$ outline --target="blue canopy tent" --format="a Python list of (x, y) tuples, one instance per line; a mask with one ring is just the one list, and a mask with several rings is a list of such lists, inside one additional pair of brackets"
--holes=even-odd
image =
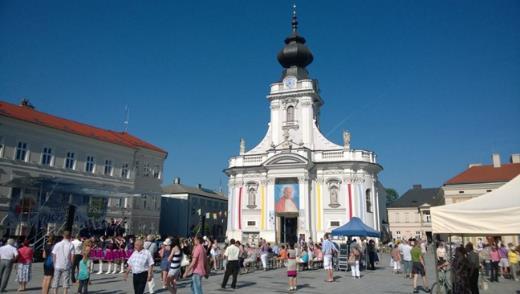
[(346, 224), (336, 229), (332, 230), (331, 235), (334, 236), (360, 237), (372, 237), (381, 238), (381, 232), (377, 231), (365, 224), (357, 217), (352, 217), (350, 221)]
[[(381, 237), (381, 233), (375, 230), (362, 222), (362, 220), (357, 217), (352, 217), (350, 221), (346, 224), (336, 229), (332, 230), (331, 235), (334, 236), (360, 237), (374, 237), (379, 238)], [(365, 248), (365, 263), (368, 264), (368, 255), (367, 248)], [(348, 244), (348, 250), (347, 257), (350, 252), (350, 244)]]

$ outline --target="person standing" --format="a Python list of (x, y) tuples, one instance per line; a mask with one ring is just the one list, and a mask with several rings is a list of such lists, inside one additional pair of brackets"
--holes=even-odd
[(191, 287), (192, 291), (192, 294), (203, 294), (202, 283), (202, 277), (208, 277), (209, 273), (209, 264), (207, 261), (207, 254), (203, 246), (203, 242), (202, 237), (196, 236), (194, 239), (194, 246), (191, 259), (191, 262), (188, 266), (184, 275), (185, 278), (191, 274), (192, 274), (192, 283)]
[(495, 245), (492, 245), (490, 253), (491, 266), (490, 271), (490, 282), (498, 282), (498, 273), (499, 269), (500, 255)]
[(499, 247), (498, 250), (500, 257), (499, 266), (500, 266), (502, 278), (504, 278), (505, 279), (508, 274), (509, 265), (508, 256), (508, 251), (509, 251), (505, 246), (503, 242), (501, 242)]
[(413, 284), (413, 293), (418, 293), (417, 284), (417, 279), (418, 275), (421, 275), (423, 280), (423, 284), (426, 292), (428, 293), (430, 292), (429, 285), (426, 275), (425, 270), (424, 258), (422, 252), (419, 242), (415, 242), (412, 250), (411, 251), (412, 264)]
[(393, 270), (394, 274), (398, 274), (400, 273), (401, 257), (398, 245), (394, 245), (392, 250), (391, 252), (391, 256), (393, 263)]
[[(158, 249), (157, 245), (155, 241), (155, 237), (152, 235), (148, 235), (147, 237), (147, 241), (143, 243), (144, 249), (148, 251), (152, 257), (153, 261), (155, 257), (156, 252), (157, 254)], [(149, 279), (147, 283), (148, 289), (150, 294), (154, 294), (155, 283), (153, 277), (153, 270), (151, 273), (151, 279)]]
[(518, 272), (519, 264), (519, 256), (518, 252), (514, 247), (512, 243), (507, 244), (509, 245), (510, 249), (508, 253), (508, 259), (511, 270), (511, 273), (512, 277), (515, 281), (519, 281), (517, 273)]
[(479, 294), (479, 288), (478, 283), (480, 266), (480, 262), (478, 253), (474, 251), (473, 243), (469, 242), (468, 242), (465, 247), (467, 259), (468, 259), (469, 269), (469, 284), (471, 291), (472, 294)]
[(412, 248), (409, 243), (410, 242), (411, 242), (410, 239), (407, 243), (407, 241), (403, 241), (403, 243), (401, 247), (401, 252), (403, 263), (405, 278), (412, 278), (412, 259), (411, 252)]
[(73, 256), (73, 246), (70, 240), (70, 231), (64, 231), (63, 236), (63, 240), (57, 243), (54, 247), (52, 251), (54, 268), (54, 276), (52, 282), (51, 288), (53, 289), (54, 294), (58, 294), (58, 289), (61, 279), (61, 284), (63, 288), (63, 293), (66, 294), (70, 285), (70, 274)]
[(177, 288), (176, 284), (181, 272), (181, 266), (182, 258), (183, 254), (180, 248), (180, 243), (179, 238), (172, 238), (171, 251), (170, 255), (168, 259), (170, 263), (170, 268), (168, 273), (167, 282), (167, 286), (171, 294), (176, 294)]
[(125, 282), (128, 278), (129, 271), (131, 271), (133, 275), (133, 286), (135, 294), (143, 294), (147, 283), (153, 279), (153, 267), (154, 261), (149, 251), (143, 248), (143, 241), (139, 239), (135, 241), (134, 250), (132, 254), (128, 260), (128, 268), (125, 272), (124, 278)]
[(166, 238), (162, 245), (161, 244), (161, 248), (159, 251), (159, 255), (161, 259), (160, 265), (161, 271), (161, 277), (163, 285), (163, 289), (167, 289), (168, 277), (168, 273), (170, 269), (170, 261), (169, 259), (171, 251), (171, 246), (172, 242), (170, 238)]
[(19, 288), (18, 291), (25, 291), (26, 289), (27, 283), (29, 283), (31, 278), (31, 269), (34, 252), (32, 248), (29, 245), (29, 240), (25, 239), (23, 243), (22, 247), (18, 249), (18, 263), (17, 276), (17, 280), (19, 284)]
[(375, 270), (375, 262), (377, 257), (377, 253), (374, 240), (370, 240), (367, 247), (368, 255), (369, 259), (369, 263), (367, 267), (370, 270)]
[(12, 270), (13, 262), (18, 258), (18, 253), (17, 249), (13, 246), (15, 242), (14, 239), (8, 239), (6, 245), (0, 247), (0, 275), (1, 281), (0, 288), (0, 292), (4, 292), (8, 282)]
[(71, 277), (72, 283), (76, 283), (76, 272), (79, 268), (79, 264), (82, 259), (82, 242), (80, 239), (79, 234), (78, 234), (71, 243), (72, 243), (73, 247), (73, 255), (74, 253), (73, 259), (71, 273)]
[(326, 233), (324, 236), (323, 246), (322, 250), (324, 255), (324, 269), (326, 270), (327, 274), (327, 282), (332, 282), (334, 281), (333, 272), (333, 255), (338, 252), (335, 246), (330, 240), (330, 234)]
[(269, 251), (269, 247), (266, 241), (264, 240), (263, 240), (260, 246), (260, 257), (262, 264), (263, 270), (266, 271), (267, 271)]
[(452, 264), (452, 278), (453, 282), (452, 285), (452, 289), (453, 293), (460, 294), (471, 294), (472, 292), (470, 289), (470, 265), (468, 260), (466, 254), (464, 247), (460, 246), (455, 249), (455, 255)]
[(79, 263), (78, 278), (79, 284), (78, 289), (78, 293), (81, 294), (88, 294), (88, 286), (90, 283), (90, 270), (91, 262), (92, 262), (89, 257), (89, 254), (90, 250), (83, 250), (82, 258), (81, 259)]
[(237, 278), (239, 271), (240, 267), (239, 262), (239, 257), (240, 249), (234, 244), (236, 243), (234, 239), (230, 239), (230, 245), (225, 249), (224, 256), (227, 260), (227, 264), (226, 268), (221, 287), (224, 290), (226, 286), (228, 281), (229, 276), (232, 275), (232, 279), (231, 288), (236, 289)]
[(54, 245), (54, 237), (55, 236), (51, 235), (47, 238), (47, 241), (43, 249), (43, 256), (44, 260), (43, 264), (44, 272), (44, 276), (42, 282), (42, 294), (48, 294), (51, 283), (54, 273), (53, 259), (52, 252)]
[(294, 250), (294, 246), (292, 243), (288, 245), (287, 256), (287, 272), (289, 287), (289, 291), (297, 290), (297, 270), (296, 251)]
[(352, 278), (356, 279), (360, 279), (360, 264), (361, 254), (360, 250), (355, 241), (351, 243), (350, 248), (349, 263), (351, 267), (351, 272)]

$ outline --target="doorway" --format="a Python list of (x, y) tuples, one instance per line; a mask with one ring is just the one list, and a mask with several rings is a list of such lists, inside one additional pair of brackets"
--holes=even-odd
[(280, 224), (278, 239), (281, 243), (293, 243), (293, 244), (297, 242), (297, 229), (298, 219), (297, 217), (279, 216)]

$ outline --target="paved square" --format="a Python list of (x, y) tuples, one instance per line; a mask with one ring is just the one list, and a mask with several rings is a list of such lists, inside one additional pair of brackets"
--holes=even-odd
[[(373, 293), (388, 293), (392, 294), (405, 293), (412, 293), (412, 283), (410, 279), (406, 279), (401, 275), (394, 275), (389, 265), (389, 256), (383, 253), (381, 262), (375, 271), (362, 271), (362, 279), (356, 280), (352, 279), (349, 272), (335, 272), (336, 283), (325, 283), (325, 272), (321, 270), (298, 272), (298, 288), (297, 293), (322, 293), (333, 294), (358, 293), (362, 294)], [(204, 293), (289, 293), (285, 269), (265, 271), (257, 271), (239, 276), (236, 291), (228, 288), (224, 290), (219, 287), (223, 276), (222, 271), (212, 275), (209, 279), (203, 279)], [(89, 288), (89, 293), (133, 293), (131, 278), (126, 283), (121, 275), (93, 275), (92, 284)], [(502, 279), (498, 284), (492, 283), (487, 291), (481, 291), (481, 293), (517, 293), (520, 289), (520, 283)], [(42, 264), (38, 263), (33, 265), (33, 279), (25, 293), (41, 293)], [(431, 284), (435, 283), (435, 274), (433, 270), (433, 255), (427, 254), (428, 276)], [(189, 281), (180, 281), (178, 294), (191, 293)], [(16, 292), (15, 271), (13, 271), (7, 290), (12, 293)], [(158, 272), (155, 275), (156, 293), (168, 293), (168, 291), (160, 289), (161, 283)], [(76, 293), (78, 286), (74, 286), (69, 293)]]

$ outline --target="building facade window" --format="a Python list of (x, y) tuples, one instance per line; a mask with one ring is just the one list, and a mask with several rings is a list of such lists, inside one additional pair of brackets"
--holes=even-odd
[(144, 166), (143, 170), (143, 174), (145, 177), (149, 177), (150, 175), (150, 167), (149, 163), (145, 163)]
[(294, 106), (289, 106), (288, 108), (287, 106), (286, 121), (289, 122), (293, 122), (294, 120)]
[(401, 232), (400, 231), (396, 231), (396, 239), (401, 239)]
[(18, 160), (23, 161), (27, 161), (28, 157), (27, 143), (25, 142), (18, 142), (17, 148), (16, 150), (15, 159)]
[(112, 161), (110, 160), (106, 160), (105, 163), (104, 171), (104, 175), (106, 175), (111, 176), (112, 174), (113, 169), (112, 168)]
[(74, 169), (75, 167), (75, 153), (73, 152), (67, 152), (66, 157), (65, 164), (65, 168), (68, 169)]
[(156, 165), (153, 170), (153, 176), (155, 179), (159, 179), (160, 177), (160, 167), (157, 165)]
[(42, 165), (51, 166), (53, 165), (53, 161), (52, 148), (48, 147), (44, 147), (42, 152), (41, 163)]
[(124, 163), (121, 168), (121, 177), (126, 179), (129, 178), (129, 165), (128, 163)]
[(371, 192), (370, 188), (369, 190), (368, 188), (366, 191), (366, 208), (367, 212), (373, 212), (372, 209)]
[(86, 160), (85, 171), (88, 173), (94, 173), (95, 169), (95, 160), (93, 156), (87, 156)]
[(4, 138), (0, 136), (0, 158), (4, 157), (3, 156), (4, 148)]

